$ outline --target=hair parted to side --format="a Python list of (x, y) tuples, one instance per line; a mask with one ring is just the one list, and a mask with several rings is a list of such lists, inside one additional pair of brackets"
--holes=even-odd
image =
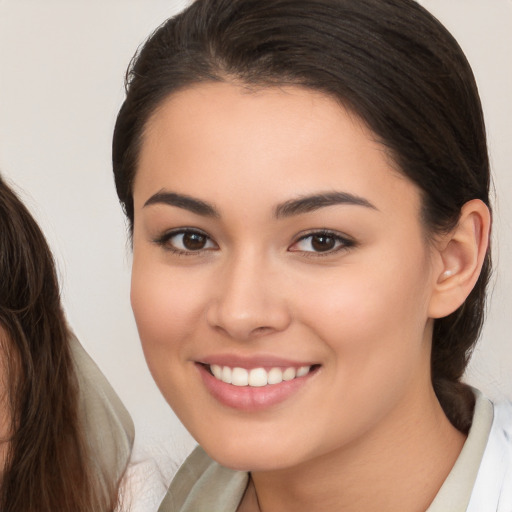
[(9, 438), (1, 440), (7, 443), (7, 455), (0, 484), (0, 511), (5, 512), (96, 512), (113, 511), (116, 503), (116, 482), (98, 482), (92, 471), (91, 456), (78, 415), (78, 385), (69, 346), (69, 333), (61, 306), (59, 287), (53, 259), (43, 234), (24, 205), (0, 177), (0, 328), (2, 332), (0, 356), (6, 372), (5, 381), (6, 390), (1, 390), (9, 416)]
[[(185, 10), (159, 27), (134, 57), (126, 77), (126, 99), (118, 115), (113, 141), (113, 166), (118, 196), (132, 227), (134, 218), (132, 188), (146, 122), (164, 99), (181, 88), (206, 81), (231, 81), (254, 87), (292, 84), (323, 92), (333, 97), (360, 117), (388, 150), (398, 169), (418, 186), (422, 194), (424, 224), (431, 235), (450, 230), (457, 225), (462, 205), (472, 199), (479, 199), (489, 206), (490, 175), (484, 121), (476, 84), (470, 66), (457, 42), (435, 18), (413, 0), (197, 0)], [(491, 269), (491, 254), (487, 254), (479, 280), (463, 306), (449, 316), (435, 321), (432, 358), (433, 385), (447, 416), (458, 429), (467, 431), (471, 421), (474, 398), (469, 388), (460, 382), (484, 319), (486, 288)]]

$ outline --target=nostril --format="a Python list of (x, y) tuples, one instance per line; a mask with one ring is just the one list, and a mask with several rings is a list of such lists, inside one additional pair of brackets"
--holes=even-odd
[(270, 327), (262, 326), (254, 329), (253, 328), (252, 334), (255, 335), (261, 335), (266, 334), (272, 331), (273, 329)]

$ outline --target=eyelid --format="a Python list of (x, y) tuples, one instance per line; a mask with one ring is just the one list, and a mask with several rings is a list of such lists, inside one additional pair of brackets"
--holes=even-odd
[[(217, 244), (208, 233), (201, 229), (189, 227), (180, 227), (178, 228), (170, 229), (151, 241), (157, 245), (172, 253), (185, 256), (192, 255), (199, 255), (205, 252), (218, 249), (218, 245)], [(213, 247), (205, 247), (200, 249), (194, 250), (181, 249), (173, 246), (170, 242), (171, 239), (179, 235), (184, 235), (186, 234), (197, 234), (204, 237), (215, 246)]]
[[(313, 257), (319, 257), (332, 255), (340, 251), (347, 250), (356, 246), (356, 242), (350, 237), (337, 231), (326, 229), (313, 229), (299, 234), (293, 243), (289, 246), (288, 251), (293, 252), (301, 252), (305, 255)], [(334, 239), (338, 244), (338, 245), (329, 250), (323, 251), (307, 251), (300, 249), (291, 249), (300, 242), (314, 236), (322, 236)]]

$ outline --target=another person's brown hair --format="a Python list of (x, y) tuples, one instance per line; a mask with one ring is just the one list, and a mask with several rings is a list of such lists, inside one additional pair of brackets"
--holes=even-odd
[[(451, 230), (457, 224), (462, 206), (471, 199), (480, 199), (489, 206), (490, 173), (483, 116), (475, 79), (463, 52), (453, 37), (438, 21), (414, 0), (196, 0), (190, 7), (165, 23), (150, 37), (135, 57), (127, 73), (126, 86), (127, 97), (119, 113), (113, 139), (113, 166), (118, 197), (132, 226), (133, 222), (133, 186), (140, 148), (147, 120), (169, 94), (197, 83), (212, 81), (231, 81), (254, 87), (297, 85), (320, 91), (335, 98), (364, 121), (387, 149), (398, 170), (418, 186), (422, 193), (424, 226), (429, 235)], [(471, 390), (460, 381), (480, 332), (485, 312), (486, 287), (491, 270), (491, 254), (487, 254), (478, 282), (464, 304), (451, 315), (435, 321), (432, 354), (432, 381), (439, 400), (451, 422), (462, 431), (467, 431), (471, 422), (474, 399)]]
[(115, 510), (117, 482), (98, 481), (98, 475), (92, 471), (94, 454), (90, 452), (79, 416), (77, 379), (69, 345), (69, 333), (61, 306), (59, 287), (53, 258), (42, 232), (24, 205), (0, 176), (0, 354), (4, 377), (2, 384), (7, 389), (1, 389), (2, 407), (8, 411), (7, 438), (0, 439), (7, 447), (0, 485), (0, 511), (5, 512), (108, 512)]

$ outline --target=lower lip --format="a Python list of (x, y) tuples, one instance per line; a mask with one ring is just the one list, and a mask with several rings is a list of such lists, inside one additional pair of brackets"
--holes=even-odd
[(276, 384), (259, 387), (243, 386), (237, 386), (225, 383), (215, 378), (203, 364), (196, 364), (205, 385), (210, 394), (222, 404), (229, 407), (245, 411), (256, 411), (263, 410), (278, 404), (284, 401), (304, 387), (310, 379), (316, 372), (316, 370), (311, 371), (305, 376), (286, 381)]

